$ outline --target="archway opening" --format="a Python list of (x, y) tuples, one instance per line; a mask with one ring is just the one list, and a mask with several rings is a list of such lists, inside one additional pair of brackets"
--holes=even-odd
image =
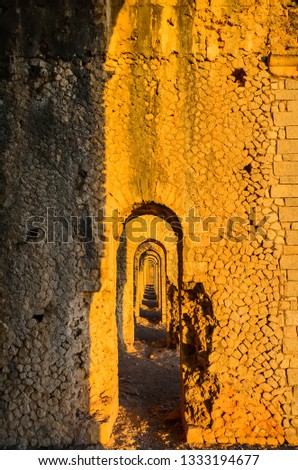
[(135, 342), (142, 341), (140, 342), (155, 343), (161, 346), (167, 346), (166, 323), (166, 251), (164, 247), (160, 242), (159, 246), (156, 241), (148, 240), (139, 245), (135, 252), (134, 271), (134, 279), (135, 293), (134, 302), (135, 336)]
[(161, 282), (161, 266), (159, 257), (155, 253), (154, 251), (146, 251), (142, 256), (140, 260), (139, 272), (139, 276), (143, 278), (138, 281), (142, 286), (140, 293), (142, 297), (141, 303), (139, 311), (139, 316), (154, 321), (161, 321), (162, 317), (161, 300), (161, 290), (160, 286)]
[(181, 272), (182, 229), (178, 218), (168, 209), (163, 207), (159, 212), (159, 206), (152, 203), (137, 209), (126, 219), (118, 251), (117, 316), (119, 335), (119, 384), (120, 414), (114, 431), (118, 437), (121, 433), (121, 422), (131, 419), (141, 430), (135, 438), (139, 449), (146, 441), (144, 434), (154, 435), (157, 448), (169, 440), (169, 448), (173, 447), (172, 439), (180, 442), (183, 433), (181, 423), (181, 395), (179, 332), (179, 299)]
[[(117, 253), (117, 279), (116, 312), (120, 348), (124, 348), (129, 351), (133, 349), (134, 337), (134, 320), (139, 317), (139, 313), (134, 304), (132, 309), (132, 301), (135, 297), (136, 285), (134, 277), (135, 266), (134, 259), (138, 246), (146, 241), (153, 242), (163, 250), (164, 265), (163, 272), (160, 277), (166, 285), (164, 289), (162, 312), (168, 310), (175, 312), (172, 316), (175, 320), (175, 329), (177, 334), (179, 330), (181, 307), (182, 252), (182, 229), (179, 219), (171, 210), (164, 206), (153, 203), (148, 203), (137, 208), (127, 218), (124, 224)], [(137, 302), (140, 302), (140, 296), (144, 294), (138, 289)], [(180, 336), (176, 334), (176, 343)], [(155, 271), (157, 276), (158, 270), (156, 266)], [(156, 247), (150, 251), (157, 251)], [(149, 247), (142, 251), (148, 251)], [(170, 305), (165, 306), (165, 302)]]

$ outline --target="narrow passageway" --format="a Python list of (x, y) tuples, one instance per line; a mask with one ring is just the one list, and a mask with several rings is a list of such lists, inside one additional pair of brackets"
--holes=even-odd
[(134, 345), (135, 351), (131, 353), (121, 352), (119, 357), (120, 409), (119, 414), (112, 437), (111, 449), (175, 449), (183, 444), (183, 432), (180, 417), (180, 387), (179, 350), (166, 349), (166, 335), (165, 326), (158, 322), (149, 322), (143, 319), (135, 328), (135, 341)]
[[(185, 448), (184, 434), (181, 423), (180, 402), (181, 394), (180, 371), (180, 348), (174, 349), (178, 341), (173, 341), (179, 321), (179, 305), (178, 301), (179, 281), (182, 270), (182, 244), (177, 243), (182, 240), (182, 229), (178, 217), (168, 208), (151, 202), (138, 208), (128, 217), (124, 226), (123, 236), (117, 251), (117, 292), (116, 315), (118, 327), (119, 349), (118, 377), (119, 381), (119, 414), (112, 433), (111, 449), (168, 449)], [(144, 240), (141, 244), (134, 243), (134, 221), (145, 226)]]
[(161, 311), (160, 304), (155, 288), (153, 284), (147, 284), (145, 288), (143, 297), (140, 310), (140, 317), (146, 318), (153, 321), (161, 319)]
[(154, 285), (150, 284), (147, 284), (145, 288), (142, 304), (147, 306), (151, 308), (155, 308), (159, 305), (155, 289)]

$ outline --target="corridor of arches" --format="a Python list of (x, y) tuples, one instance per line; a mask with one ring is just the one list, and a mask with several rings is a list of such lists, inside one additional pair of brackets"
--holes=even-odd
[[(181, 222), (176, 214), (166, 206), (153, 202), (137, 204), (125, 215), (114, 215), (114, 223), (105, 226), (105, 235), (108, 242), (102, 264), (102, 270), (106, 280), (98, 294), (94, 296), (93, 308), (90, 313), (90, 326), (93, 339), (91, 344), (90, 389), (91, 412), (100, 422), (99, 430), (101, 443), (109, 444), (111, 435), (116, 443), (116, 448), (128, 448), (126, 436), (128, 429), (133, 429), (132, 448), (176, 448), (186, 438), (190, 443), (199, 425), (198, 420), (208, 426), (211, 419), (212, 396), (216, 391), (216, 379), (208, 371), (212, 334), (215, 324), (212, 304), (201, 283), (182, 284), (183, 274), (183, 234)], [(99, 364), (103, 363), (104, 358), (108, 360), (105, 375), (100, 374)], [(104, 323), (109, 342), (99, 332)], [(105, 323), (108, 313), (113, 323)], [(97, 399), (102, 396), (106, 397), (103, 402)], [(118, 233), (114, 225), (118, 225)], [(120, 439), (124, 439), (123, 447)]]
[[(147, 212), (132, 214), (125, 223), (117, 254), (117, 303), (116, 310), (119, 340), (119, 396), (120, 410), (118, 419), (114, 428), (114, 435), (121, 440), (122, 428), (138, 431), (132, 437), (134, 447), (149, 441), (153, 449), (162, 446), (172, 446), (182, 440), (179, 328), (179, 303), (178, 299), (179, 283), (179, 239), (180, 235), (171, 218), (154, 214), (147, 207)], [(127, 449), (127, 438), (124, 443)]]

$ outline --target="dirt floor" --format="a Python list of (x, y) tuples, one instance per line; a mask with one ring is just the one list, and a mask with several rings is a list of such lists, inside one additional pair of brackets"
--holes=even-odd
[(175, 449), (188, 448), (184, 440), (179, 411), (180, 407), (180, 393), (179, 350), (166, 349), (166, 333), (164, 327), (159, 323), (154, 324), (144, 321), (143, 325), (137, 325), (135, 333), (136, 340), (134, 345), (135, 351), (131, 353), (120, 352), (119, 363), (120, 403), (120, 412), (114, 428), (110, 449)]

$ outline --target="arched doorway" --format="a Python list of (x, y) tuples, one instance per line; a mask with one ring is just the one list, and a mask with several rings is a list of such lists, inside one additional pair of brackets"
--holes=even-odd
[[(135, 277), (135, 257), (138, 247), (142, 245), (140, 252), (147, 252), (145, 242), (151, 243), (151, 251), (157, 251), (163, 261), (158, 262), (162, 270), (161, 277), (161, 287), (162, 309), (165, 315), (168, 309), (167, 305), (169, 300), (176, 305), (172, 310), (176, 312), (176, 329), (179, 329), (181, 295), (182, 261), (182, 228), (178, 217), (169, 208), (153, 203), (148, 203), (137, 208), (127, 217), (124, 223), (117, 254), (117, 282), (116, 305), (116, 315), (118, 327), (119, 346), (129, 351), (133, 350), (134, 336), (134, 320), (139, 317), (137, 309), (139, 308), (142, 292), (137, 289), (137, 283)], [(169, 289), (176, 290), (176, 295), (168, 296)], [(171, 270), (166, 273), (166, 269), (170, 264)], [(156, 248), (158, 246), (162, 249)]]
[(178, 270), (174, 268), (178, 264), (177, 252), (171, 253), (167, 256), (167, 251), (164, 245), (159, 241), (155, 239), (148, 239), (136, 248), (134, 260), (134, 317), (137, 324), (142, 314), (142, 301), (145, 288), (144, 265), (145, 256), (148, 255), (155, 257), (158, 267), (158, 282), (156, 282), (155, 289), (157, 294), (158, 306), (158, 312), (157, 316), (165, 326), (167, 343), (167, 347), (175, 347), (179, 342), (179, 318), (178, 293)]
[[(168, 427), (172, 428), (174, 424), (166, 419), (175, 409), (175, 425), (180, 427), (181, 393), (180, 349), (170, 349), (171, 342), (168, 338), (172, 323), (168, 295), (174, 287), (176, 293), (180, 292), (180, 280), (182, 264), (182, 231), (178, 218), (168, 209), (152, 203), (134, 211), (124, 223), (117, 255), (117, 305), (116, 312), (119, 336), (119, 380), (120, 422), (125, 409), (138, 423), (141, 418), (150, 428), (150, 432), (154, 433), (154, 426), (160, 426), (159, 432), (169, 432)], [(180, 312), (179, 298), (177, 294), (173, 300), (176, 304), (175, 312)], [(134, 230), (133, 223), (137, 229), (137, 236)], [(179, 326), (179, 316), (175, 320)], [(138, 335), (141, 330), (143, 335)], [(149, 317), (154, 313), (155, 317)]]
[(140, 302), (139, 308), (134, 310), (136, 314), (135, 319), (137, 321), (139, 317), (150, 318), (160, 321), (162, 317), (161, 302), (161, 291), (160, 287), (162, 274), (161, 271), (161, 261), (158, 255), (153, 251), (148, 250), (143, 253), (139, 261), (139, 268), (138, 272), (139, 282), (137, 282), (139, 289), (138, 298)]
[(134, 316), (137, 322), (141, 314), (141, 307), (143, 296), (147, 281), (145, 273), (146, 261), (152, 260), (156, 267), (155, 270), (155, 278), (153, 282), (156, 295), (161, 316), (161, 320), (165, 323), (166, 319), (166, 271), (167, 267), (166, 260), (166, 250), (163, 244), (155, 240), (149, 239), (139, 245), (136, 249), (134, 257), (134, 297), (133, 301), (134, 309)]

